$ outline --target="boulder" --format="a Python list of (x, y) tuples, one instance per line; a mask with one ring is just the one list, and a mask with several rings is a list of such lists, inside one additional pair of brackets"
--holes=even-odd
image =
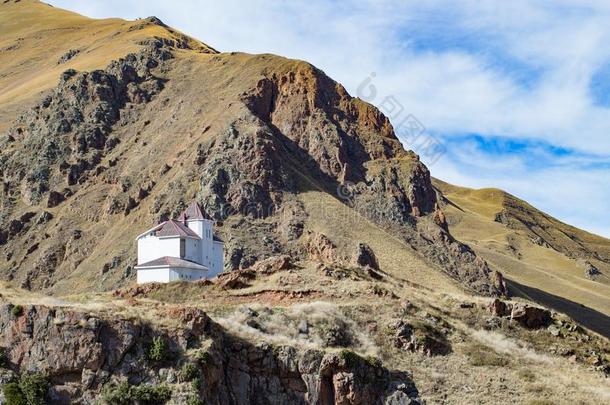
[(505, 302), (495, 297), (488, 306), (488, 310), (495, 316), (500, 317), (508, 316), (511, 315), (512, 305)]
[(548, 326), (551, 323), (552, 319), (550, 311), (542, 308), (521, 304), (515, 304), (512, 309), (511, 314), (511, 319), (517, 322), (528, 329), (536, 329)]
[(272, 274), (281, 271), (290, 269), (292, 265), (290, 257), (286, 255), (282, 255), (280, 256), (273, 256), (263, 260), (256, 262), (250, 269), (256, 273), (265, 274)]
[(46, 203), (47, 208), (52, 208), (57, 206), (62, 203), (65, 199), (65, 198), (63, 194), (56, 191), (50, 191), (47, 200), (47, 205)]
[(237, 270), (225, 273), (218, 274), (218, 283), (222, 288), (227, 289), (238, 289), (245, 288), (250, 286), (250, 282), (256, 278), (256, 274), (253, 270), (247, 269), (249, 270)]
[(379, 270), (379, 264), (375, 254), (370, 246), (364, 243), (359, 243), (354, 253), (353, 258), (353, 263), (358, 266), (367, 267), (375, 270)]
[(314, 232), (309, 234), (306, 246), (307, 252), (311, 260), (323, 263), (328, 263), (332, 264), (338, 262), (337, 248), (327, 236), (323, 234)]

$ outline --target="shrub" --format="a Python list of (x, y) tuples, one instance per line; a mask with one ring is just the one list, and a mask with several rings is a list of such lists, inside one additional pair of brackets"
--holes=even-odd
[(23, 307), (20, 305), (16, 305), (11, 308), (11, 313), (14, 317), (18, 317), (22, 315), (23, 311)]
[(162, 337), (158, 336), (153, 338), (153, 341), (149, 351), (149, 359), (153, 361), (159, 362), (163, 360), (166, 355), (166, 351), (167, 351), (165, 342)]
[(353, 368), (357, 367), (360, 363), (362, 359), (354, 352), (350, 350), (342, 350), (339, 354), (339, 356), (345, 363), (348, 368)]
[(101, 396), (103, 401), (109, 405), (128, 405), (135, 402), (141, 404), (156, 404), (163, 403), (171, 398), (171, 392), (170, 388), (164, 385), (157, 386), (144, 384), (136, 386), (130, 386), (126, 380), (116, 385), (108, 384), (102, 390)]
[(205, 366), (210, 360), (210, 356), (209, 352), (204, 350), (201, 350), (197, 352), (196, 357), (197, 361), (202, 365)]
[(180, 371), (180, 380), (184, 382), (188, 382), (194, 380), (199, 374), (199, 370), (197, 366), (195, 364), (191, 363), (185, 363), (182, 367)]
[(383, 365), (382, 361), (378, 358), (373, 356), (367, 356), (365, 360), (370, 367), (377, 368), (381, 368)]
[(43, 405), (47, 403), (45, 399), (47, 391), (49, 387), (49, 383), (46, 377), (39, 373), (23, 373), (20, 378), (19, 386), (26, 400), (28, 405)]
[(200, 391), (202, 385), (202, 381), (201, 377), (197, 377), (192, 380), (191, 385), (194, 391), (199, 392), (199, 389)]
[(126, 380), (116, 385), (108, 384), (103, 387), (101, 395), (103, 400), (106, 404), (118, 405), (128, 405), (130, 402), (130, 387)]
[(187, 400), (186, 404), (189, 405), (203, 405), (204, 403), (201, 399), (196, 396), (190, 396)]
[(171, 390), (168, 386), (164, 385), (157, 386), (149, 385), (139, 385), (132, 388), (130, 396), (132, 400), (145, 404), (156, 404), (165, 402), (171, 398)]
[(4, 384), (3, 388), (4, 400), (6, 405), (28, 405), (25, 397), (19, 386), (19, 384), (15, 382)]
[(474, 344), (466, 349), (465, 352), (468, 357), (469, 363), (473, 366), (477, 367), (482, 366), (491, 366), (502, 367), (508, 365), (508, 361), (506, 358), (502, 357), (496, 353), (493, 349), (487, 347), (479, 344)]

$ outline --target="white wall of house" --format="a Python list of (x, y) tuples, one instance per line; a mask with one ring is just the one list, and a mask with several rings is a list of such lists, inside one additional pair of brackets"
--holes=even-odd
[(176, 257), (180, 257), (180, 237), (159, 238), (149, 234), (138, 239), (138, 264), (145, 263), (165, 256)]
[(177, 257), (197, 263), (199, 263), (201, 256), (201, 241), (196, 239), (190, 238), (185, 238), (186, 248), (184, 257), (176, 256)]
[(207, 272), (208, 271), (191, 269), (177, 268), (168, 269), (170, 273), (169, 277), (170, 281), (194, 281), (206, 278)]
[(212, 257), (212, 263), (210, 267), (209, 265), (210, 271), (208, 277), (210, 278), (216, 275), (224, 270), (224, 244), (221, 242), (215, 241), (213, 242)]
[(137, 283), (140, 284), (153, 282), (166, 283), (170, 282), (170, 274), (169, 270), (166, 266), (165, 268), (157, 268), (137, 269)]
[(137, 271), (137, 282), (138, 284), (154, 282), (165, 283), (176, 281), (195, 281), (205, 279), (208, 271), (202, 270), (166, 267), (162, 267), (139, 269)]
[(166, 256), (181, 258), (198, 263), (201, 261), (202, 241), (192, 238), (185, 238), (185, 255), (181, 257), (180, 241), (180, 237), (165, 237), (159, 238), (155, 236), (146, 235), (138, 239), (138, 265)]

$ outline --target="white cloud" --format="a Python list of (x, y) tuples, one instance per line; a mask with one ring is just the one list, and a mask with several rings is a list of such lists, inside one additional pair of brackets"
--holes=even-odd
[[(132, 0), (93, 2), (70, 0), (51, 0), (52, 4), (91, 16), (135, 18), (156, 15), (167, 23), (223, 51), (269, 52), (310, 61), (344, 84), (352, 94), (371, 72), (376, 72), (375, 83), (380, 97), (372, 101), (379, 104), (385, 95), (393, 95), (431, 130), (447, 135), (470, 133), (537, 140), (591, 154), (610, 156), (610, 109), (596, 105), (588, 89), (592, 76), (610, 61), (610, 2), (599, 0), (514, 1), (470, 0), (459, 2), (440, 0), (425, 2), (391, 0), (373, 1), (248, 1), (226, 0), (222, 2), (195, 0), (175, 2), (152, 0), (145, 2)], [(539, 168), (535, 173), (519, 173), (519, 178), (500, 169), (515, 164), (514, 158), (486, 156), (492, 176), (487, 184), (506, 188), (564, 220), (610, 235), (610, 223), (607, 217), (609, 195), (596, 199), (595, 207), (585, 199), (594, 195), (595, 187), (608, 188), (609, 170), (579, 172), (571, 166)], [(457, 178), (455, 174), (465, 169), (457, 161), (434, 165), (432, 169), (434, 176)], [(580, 210), (574, 214), (550, 175), (563, 180), (573, 199), (579, 200)], [(480, 183), (475, 176), (461, 176), (465, 185), (474, 186)], [(592, 219), (598, 215), (599, 225)]]

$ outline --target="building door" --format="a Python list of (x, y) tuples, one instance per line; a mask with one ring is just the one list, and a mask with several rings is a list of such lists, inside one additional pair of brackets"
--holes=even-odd
[(184, 259), (186, 251), (186, 243), (185, 239), (180, 239), (180, 258), (183, 259)]

